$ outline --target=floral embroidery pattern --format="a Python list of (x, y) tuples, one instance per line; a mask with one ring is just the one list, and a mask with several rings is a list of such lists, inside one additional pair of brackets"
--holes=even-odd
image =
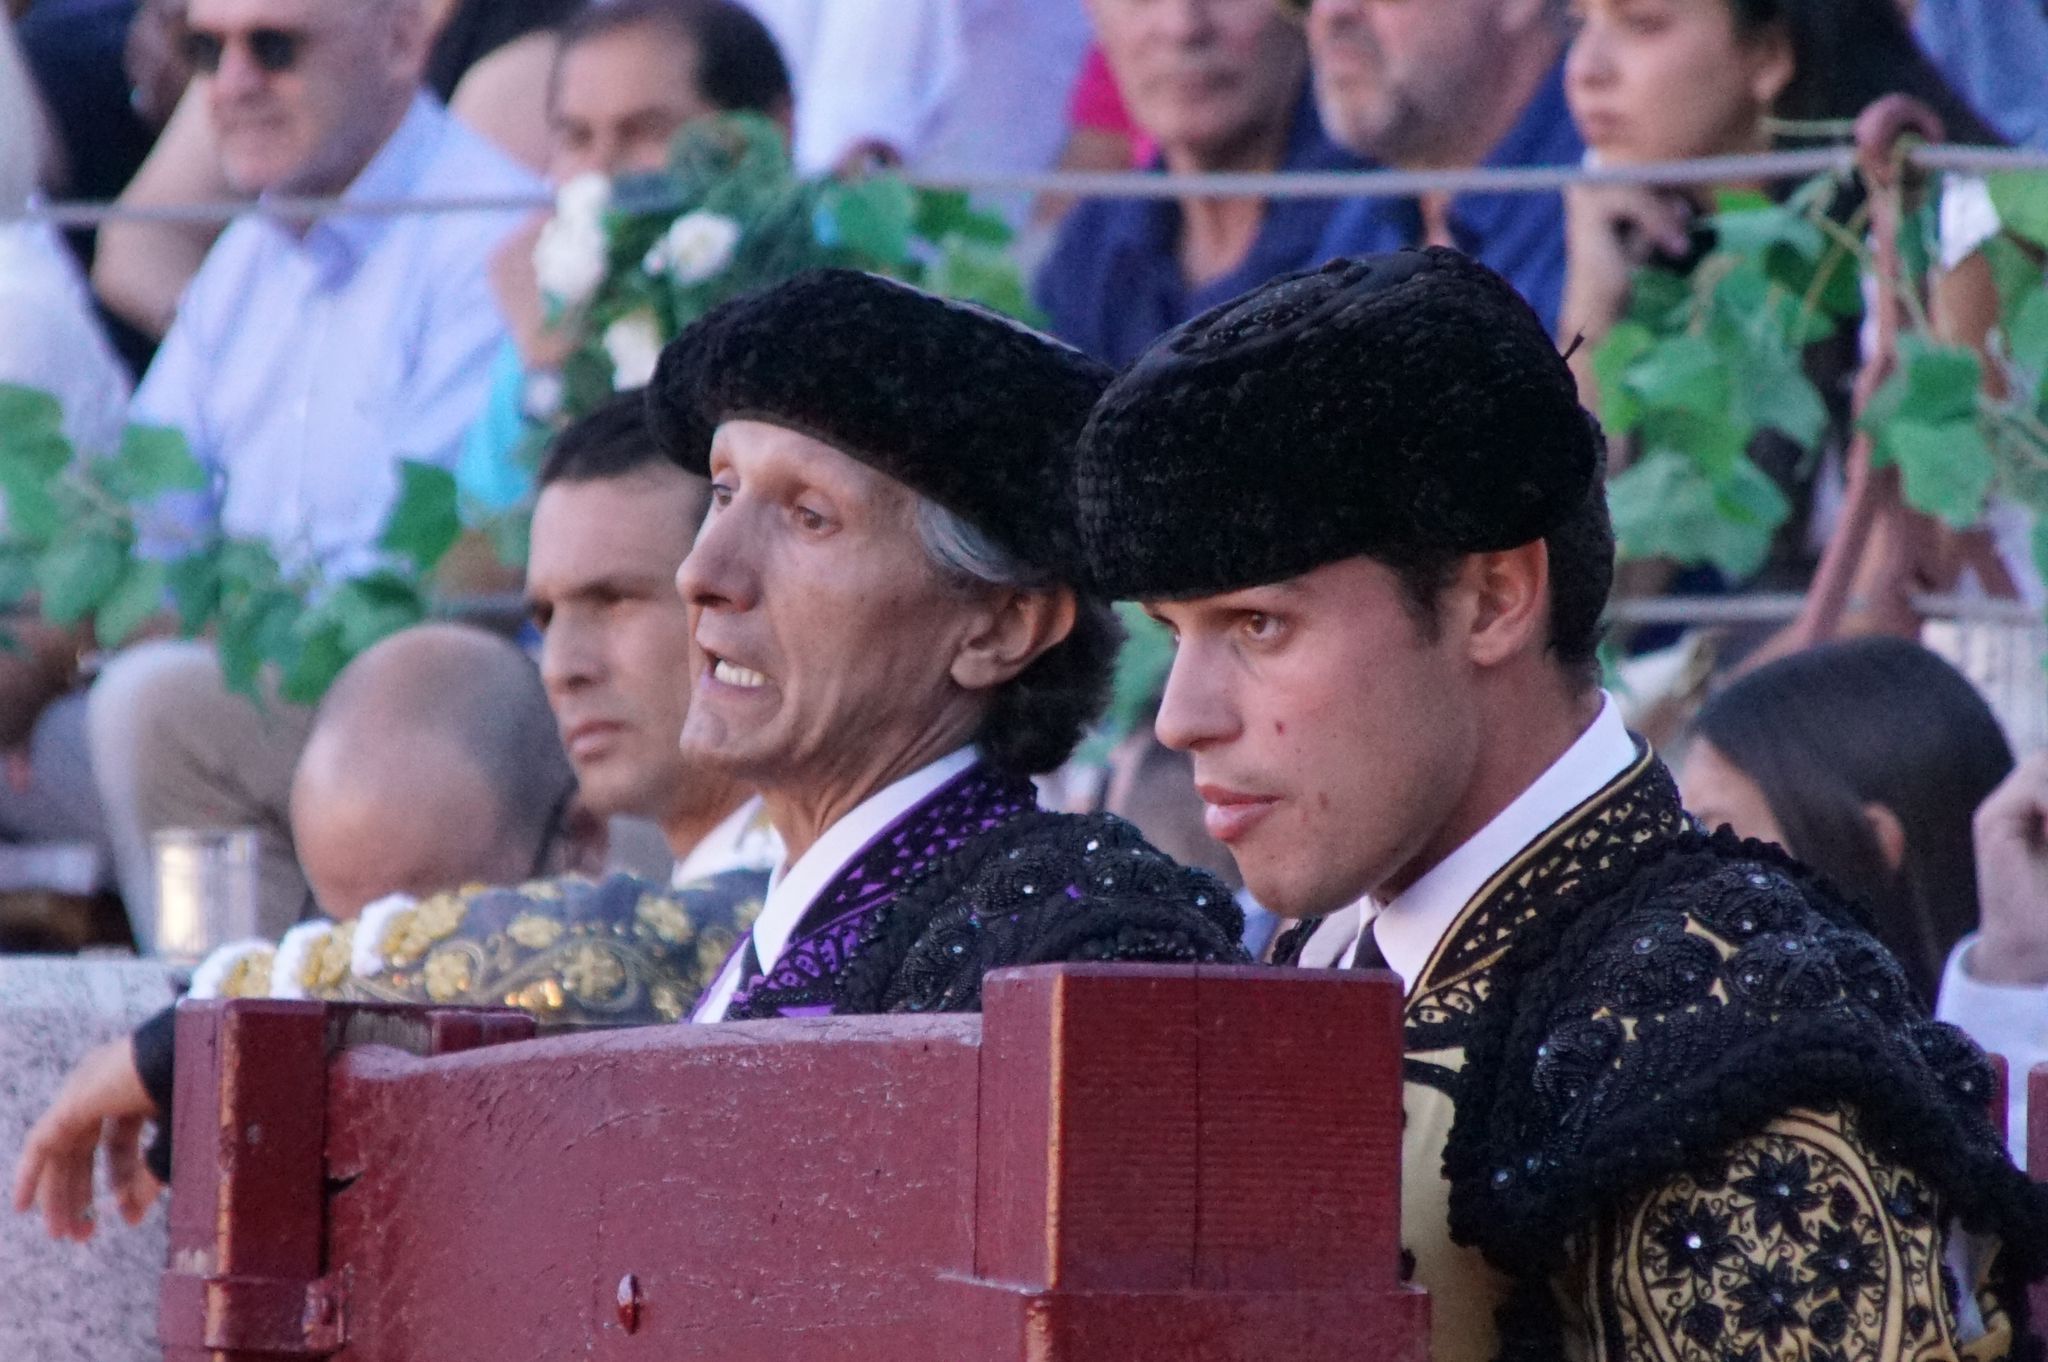
[(1794, 1112), (1729, 1151), (1711, 1170), (1674, 1180), (1624, 1218), (1614, 1254), (1580, 1260), (1595, 1277), (1593, 1294), (1599, 1314), (1619, 1324), (1620, 1352), (1598, 1354), (1606, 1362), (1822, 1362), (1876, 1359), (1927, 1362), (2002, 1357), (2010, 1336), (1997, 1329), (1971, 1344), (1958, 1340), (1950, 1323), (1955, 1313), (1941, 1266), (1942, 1211), (1914, 1178), (1890, 1168), (1867, 1148), (1851, 1112)]

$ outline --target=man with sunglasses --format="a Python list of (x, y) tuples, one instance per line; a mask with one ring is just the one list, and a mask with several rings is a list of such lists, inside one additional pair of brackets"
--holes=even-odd
[[(452, 117), (420, 86), (431, 35), (417, 0), (191, 0), (186, 43), (230, 184), (258, 200), (257, 210), (233, 223), (210, 252), (132, 406), (134, 420), (181, 429), (215, 480), (209, 495), (165, 499), (158, 520), (172, 542), (215, 531), (268, 542), (288, 571), (314, 564), (333, 580), (369, 568), (405, 459), (451, 468), (485, 396), (490, 360), (507, 336), (488, 282), (488, 260), (521, 215), (502, 211), (396, 215), (347, 211), (348, 203), (429, 197), (502, 198), (539, 192), (538, 180)], [(262, 858), (266, 928), (282, 932), (306, 894), (285, 829), (285, 795), (307, 717), (276, 705), (261, 709), (225, 692), (216, 655), (203, 643), (144, 643), (112, 659), (95, 688), (87, 721), (95, 771), (131, 919), (146, 948), (153, 917), (146, 847), (153, 829), (186, 823), (240, 823), (266, 829)], [(309, 220), (262, 211), (266, 199), (340, 198), (341, 210)]]

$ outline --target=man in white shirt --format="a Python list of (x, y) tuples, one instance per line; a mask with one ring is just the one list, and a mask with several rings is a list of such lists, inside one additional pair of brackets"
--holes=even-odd
[[(301, 223), (259, 211), (227, 229), (194, 280), (133, 405), (133, 420), (180, 428), (215, 481), (210, 495), (165, 504), (150, 536), (170, 544), (216, 532), (265, 541), (288, 571), (309, 565), (343, 578), (378, 564), (377, 542), (406, 459), (451, 468), (485, 395), (490, 360), (506, 337), (486, 276), (492, 249), (521, 219), (507, 211), (401, 216), (367, 210)], [(425, 196), (515, 197), (539, 192), (534, 176), (460, 124), (419, 87), (430, 40), (423, 8), (412, 0), (192, 0), (188, 44), (230, 184), (253, 196), (335, 196), (366, 204)], [(155, 643), (133, 648), (112, 662), (96, 688), (88, 723), (93, 761), (133, 924), (147, 947), (153, 920), (148, 848), (150, 833), (165, 826), (241, 824), (260, 831), (263, 904), (280, 932), (305, 896), (289, 839), (285, 792), (309, 717), (275, 703), (263, 711), (224, 691), (215, 654), (206, 645)]]
[(781, 859), (781, 844), (762, 816), (760, 800), (724, 773), (687, 759), (678, 746), (690, 693), (678, 679), (693, 671), (689, 616), (675, 589), (675, 577), (709, 503), (709, 485), (664, 457), (646, 427), (642, 395), (637, 391), (616, 398), (557, 435), (542, 469), (531, 527), (526, 589), (532, 618), (541, 635), (540, 668), (562, 741), (577, 775), (582, 806), (603, 817), (643, 817), (658, 825), (675, 861), (672, 882), (678, 886), (738, 869), (765, 875)]
[[(1899, 969), (1828, 890), (1773, 849), (1698, 830), (1661, 761), (1630, 738), (1600, 685), (1595, 651), (1614, 558), (1598, 434), (1539, 318), (1502, 277), (1454, 251), (1431, 250), (1345, 260), (1271, 284), (1164, 337), (1104, 395), (1081, 445), (1077, 481), (1089, 574), (1110, 594), (1140, 600), (1179, 640), (1156, 731), (1192, 757), (1210, 832), (1231, 847), (1259, 902), (1301, 922), (1276, 945), (1280, 962), (1391, 968), (1407, 986), (1402, 1225), (1416, 1279), (1430, 1290), (1436, 1362), (1515, 1356), (1656, 1359), (1781, 1355), (1978, 1358), (2010, 1346), (2048, 1216), (1983, 1114), (1990, 1068), (1963, 1035), (1918, 1013)], [(2001, 1248), (1965, 1261), (1959, 1296), (1943, 1280), (1953, 1216)]]

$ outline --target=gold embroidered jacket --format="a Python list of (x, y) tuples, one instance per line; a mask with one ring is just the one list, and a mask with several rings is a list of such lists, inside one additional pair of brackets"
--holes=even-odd
[[(1926, 1019), (1895, 964), (1835, 893), (1771, 847), (1701, 833), (1681, 808), (1667, 770), (1645, 749), (1627, 771), (1526, 849), (1465, 906), (1407, 998), (1403, 1225), (1416, 1279), (1431, 1291), (1435, 1362), (1572, 1359), (1576, 1362), (1979, 1362), (2026, 1355), (2024, 1281), (2039, 1274), (2048, 1245), (2048, 1208), (2008, 1160), (1985, 1106), (1993, 1086), (1988, 1062), (1959, 1031)], [(1274, 958), (1292, 964), (1314, 922), (1282, 939)]]

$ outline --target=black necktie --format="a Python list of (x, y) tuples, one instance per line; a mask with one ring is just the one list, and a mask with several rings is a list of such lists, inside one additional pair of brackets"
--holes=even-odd
[(760, 956), (758, 952), (753, 931), (749, 927), (741, 951), (737, 987), (738, 991), (745, 991), (754, 979), (764, 973)]
[(1370, 920), (1362, 928), (1355, 957), (1350, 968), (1361, 970), (1380, 969), (1392, 969), (1378, 945)]

